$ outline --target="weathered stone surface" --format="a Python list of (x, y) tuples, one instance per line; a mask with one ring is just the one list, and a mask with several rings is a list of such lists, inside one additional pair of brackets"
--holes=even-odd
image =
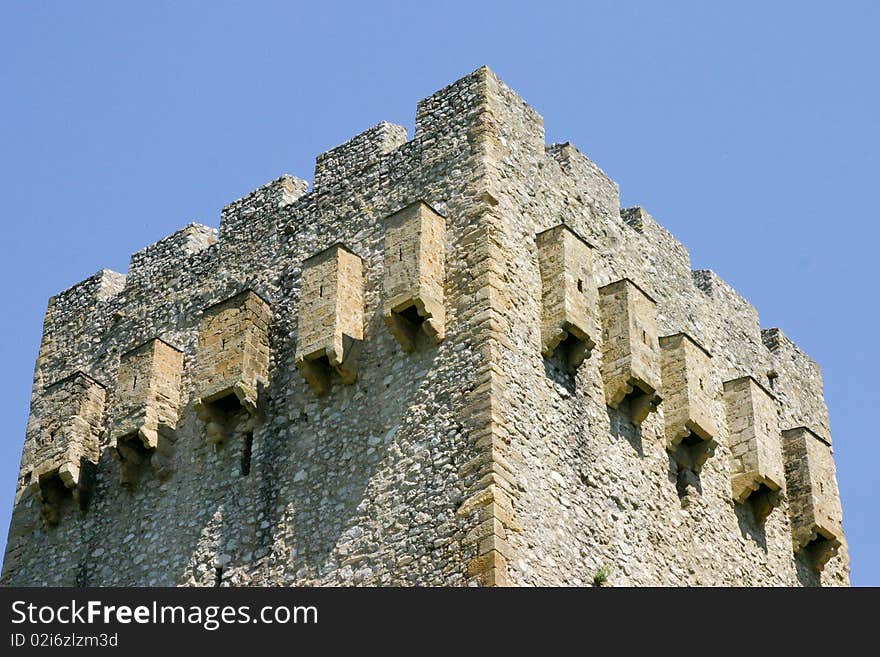
[(599, 306), (603, 330), (602, 339), (603, 350), (602, 371), (607, 405), (616, 409), (626, 400), (629, 405), (629, 413), (636, 425), (641, 424), (660, 402), (661, 358), (657, 332), (656, 303), (645, 292), (629, 279), (622, 279), (599, 289)]
[(331, 381), (331, 372), (335, 371), (345, 384), (353, 384), (357, 378), (357, 358), (364, 335), (364, 296), (362, 262), (360, 258), (341, 245), (335, 245), (310, 258), (304, 263), (296, 356), (296, 364), (306, 380), (319, 395), (329, 392)]
[(575, 369), (587, 358), (599, 339), (598, 291), (595, 284), (592, 268), (592, 247), (565, 225), (561, 224), (538, 234), (536, 238), (542, 286), (542, 352), (545, 357), (550, 357), (560, 349), (560, 355), (568, 367)]
[[(773, 443), (754, 418), (779, 417), (783, 427), (805, 427), (830, 441), (818, 367), (775, 328), (762, 331), (757, 310), (710, 270), (692, 271), (688, 251), (643, 208), (620, 209), (618, 184), (570, 143), (546, 145), (542, 117), (484, 67), (418, 103), (413, 138), (397, 125), (381, 124), (318, 157), (313, 188), (294, 176), (283, 175), (222, 209), (219, 232), (194, 224), (134, 255), (128, 277), (105, 270), (51, 299), (46, 316), (2, 581), (5, 585), (594, 585), (844, 585), (849, 582), (846, 542), (817, 570), (813, 547), (796, 549), (797, 526), (826, 527), (825, 510), (761, 492), (732, 504), (731, 490), (752, 449), (758, 457), (757, 473), (783, 488), (778, 428), (775, 461), (761, 456)], [(159, 430), (159, 443), (130, 491), (118, 485), (127, 461), (114, 458), (115, 392), (126, 375), (120, 355), (158, 336), (184, 353), (177, 426)], [(53, 404), (51, 387), (79, 370), (107, 384), (109, 407), (95, 431), (94, 475), (61, 492), (57, 525), (44, 522), (45, 498), (30, 483), (38, 439)], [(401, 357), (401, 343), (386, 326), (387, 283), (393, 279), (393, 216), (403, 208), (435, 228), (444, 219), (443, 341), (416, 331), (415, 349)], [(545, 288), (539, 235), (562, 224), (591, 245), (593, 281), (605, 290), (599, 322), (616, 340), (589, 335), (589, 312), (567, 307), (567, 319), (598, 343), (578, 368), (559, 367), (559, 345), (545, 357)], [(712, 354), (705, 367), (716, 398), (697, 394), (688, 353), (666, 375), (657, 337), (685, 332)], [(694, 473), (669, 444), (689, 422), (717, 441), (716, 454)], [(356, 368), (356, 380), (319, 397), (294, 363), (312, 353), (332, 382)], [(338, 271), (346, 256), (332, 244), (344, 244), (358, 256), (360, 287), (340, 290), (339, 277), (318, 275), (313, 255), (325, 252), (325, 265)], [(773, 391), (774, 398), (746, 383), (730, 419), (720, 383), (749, 375)], [(578, 254), (562, 269), (586, 272), (585, 258)], [(838, 502), (834, 488), (824, 487), (825, 509)], [(812, 478), (822, 462), (815, 454), (805, 460)], [(420, 277), (417, 294), (440, 298)], [(651, 403), (633, 409), (627, 392)]]
[(794, 548), (797, 553), (805, 556), (814, 570), (821, 571), (832, 557), (836, 555), (844, 540), (842, 528), (842, 513), (831, 446), (826, 440), (804, 426), (782, 431), (785, 460), (785, 470)]
[(445, 282), (445, 219), (424, 202), (415, 202), (386, 218), (385, 237), (385, 272), (383, 282), (384, 297), (383, 312), (387, 327), (406, 352), (411, 352), (415, 345), (416, 334), (420, 327), (434, 342), (440, 342), (445, 334), (444, 286)]

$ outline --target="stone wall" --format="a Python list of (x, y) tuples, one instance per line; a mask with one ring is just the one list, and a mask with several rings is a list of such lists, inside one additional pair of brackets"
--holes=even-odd
[[(5, 584), (74, 585), (591, 584), (602, 570), (614, 585), (749, 584), (760, 585), (847, 584), (849, 571), (818, 367), (776, 329), (761, 331), (756, 311), (712, 271), (691, 272), (687, 251), (642, 208), (620, 209), (618, 186), (571, 144), (544, 146), (543, 119), (489, 70), (482, 68), (419, 103), (412, 140), (403, 128), (383, 123), (318, 157), (312, 192), (303, 180), (285, 175), (222, 209), (219, 232), (194, 224), (134, 255), (127, 276), (105, 270), (50, 300), (34, 382), (32, 404), (2, 579)], [(92, 382), (108, 399), (94, 421), (87, 485), (42, 492), (32, 479), (49, 462), (37, 448), (57, 414), (50, 387), (74, 375)], [(744, 379), (767, 394), (761, 409), (776, 415), (777, 428), (761, 436), (785, 463), (776, 497), (735, 498), (736, 447), (724, 383)], [(158, 406), (155, 440), (132, 441), (128, 417)], [(130, 381), (133, 371), (164, 379), (162, 403)], [(131, 360), (144, 343), (167, 346), (179, 360)], [(48, 523), (45, 499), (60, 499)], [(168, 396), (177, 389), (176, 414)]]

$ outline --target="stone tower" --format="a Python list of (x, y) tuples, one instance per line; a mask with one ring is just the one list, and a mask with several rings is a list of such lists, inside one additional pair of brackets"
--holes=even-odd
[(195, 223), (133, 255), (127, 275), (104, 270), (52, 298), (46, 315), (2, 581), (12, 585), (565, 585), (588, 585), (606, 578), (612, 585), (846, 585), (849, 568), (820, 368), (778, 329), (761, 329), (756, 310), (712, 271), (691, 271), (688, 252), (641, 207), (620, 209), (618, 186), (570, 143), (545, 145), (542, 118), (485, 67), (420, 102), (412, 140), (403, 127), (382, 123), (318, 157), (311, 192), (306, 181), (285, 175), (223, 208), (218, 231)]

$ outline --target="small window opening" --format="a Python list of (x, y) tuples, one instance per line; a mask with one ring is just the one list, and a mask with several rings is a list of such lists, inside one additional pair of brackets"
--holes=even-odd
[(217, 587), (221, 587), (222, 581), (224, 571), (223, 567), (215, 567), (214, 586)]
[(253, 444), (253, 432), (246, 432), (243, 437), (243, 442), (240, 469), (241, 476), (246, 476), (250, 475)]
[(577, 288), (579, 292), (583, 292), (583, 280), (579, 279), (577, 283)]

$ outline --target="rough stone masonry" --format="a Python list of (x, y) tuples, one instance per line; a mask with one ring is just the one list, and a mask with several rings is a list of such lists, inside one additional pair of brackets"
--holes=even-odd
[(545, 145), (542, 118), (485, 67), (418, 103), (413, 139), (399, 126), (382, 123), (318, 157), (311, 192), (306, 181), (285, 175), (223, 208), (218, 231), (195, 223), (133, 255), (127, 275), (104, 270), (49, 300), (2, 579), (8, 585), (584, 585), (605, 580), (612, 585), (847, 585), (850, 572), (820, 368), (778, 329), (761, 329), (756, 310), (712, 271), (691, 271), (688, 252), (641, 207), (620, 209), (618, 186), (570, 143)]

